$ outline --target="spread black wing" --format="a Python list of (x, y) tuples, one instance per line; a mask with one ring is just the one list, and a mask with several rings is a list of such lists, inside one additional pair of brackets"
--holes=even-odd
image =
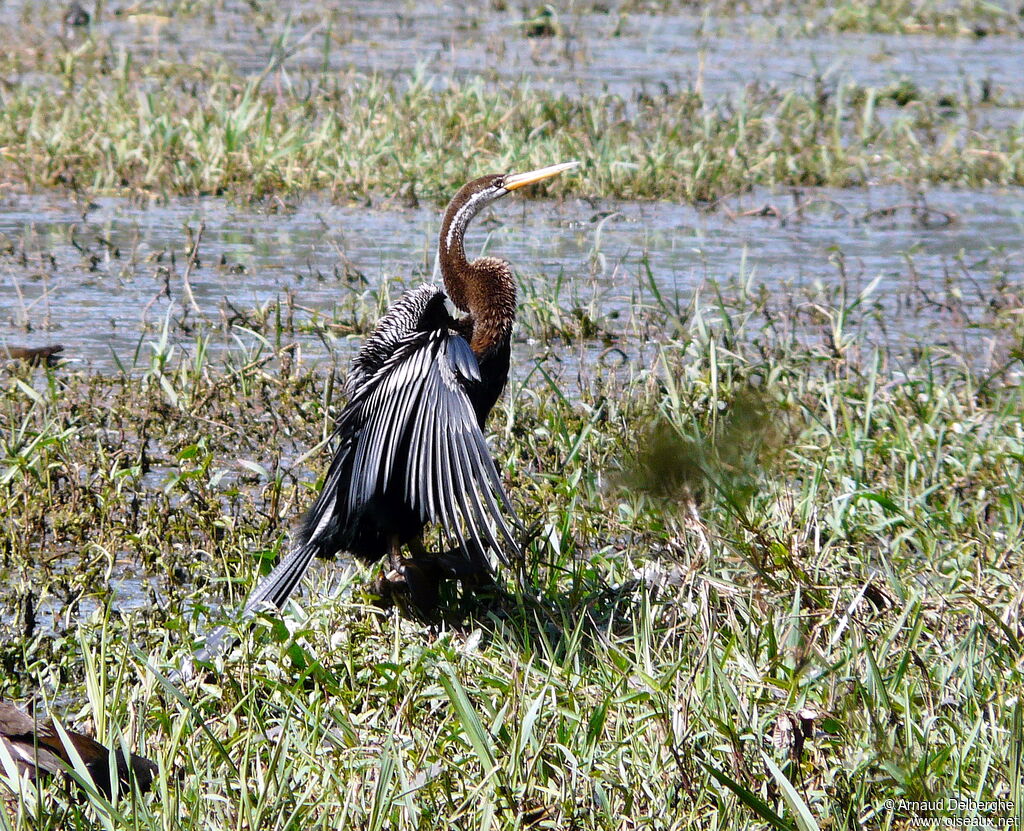
[(338, 447), (321, 495), (305, 521), (304, 540), (317, 544), (325, 556), (344, 549), (371, 561), (386, 554), (390, 536), (398, 536), (403, 542), (417, 535), (426, 523), (437, 523), (455, 540), (500, 552), (503, 547), (498, 537), (514, 549), (515, 541), (500, 508), (510, 507), (481, 431), (471, 399), (471, 389), (481, 381), (478, 364), (466, 340), (446, 327), (408, 332), (388, 359), (361, 383), (339, 419), (336, 432)]
[(304, 520), (299, 543), (251, 595), (245, 607), (248, 614), (267, 602), (281, 608), (304, 574), (313, 556), (332, 556), (343, 549), (371, 562), (385, 556), (393, 536), (404, 542), (418, 535), (427, 523), (436, 523), (472, 557), (480, 558), (487, 549), (505, 561), (503, 552), (519, 550), (502, 512), (512, 510), (488, 450), (474, 406), (474, 391), (485, 388), (476, 357), (465, 339), (452, 328), (455, 323), (445, 308), (445, 294), (431, 285), (408, 292), (393, 304), (356, 358), (348, 386), (350, 398), (336, 425), (337, 449), (320, 495)]

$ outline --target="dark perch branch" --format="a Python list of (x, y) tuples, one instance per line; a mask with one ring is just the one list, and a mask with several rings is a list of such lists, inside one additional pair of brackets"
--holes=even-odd
[[(110, 800), (113, 794), (110, 772), (110, 750), (90, 737), (65, 728), (66, 740), (51, 719), (41, 720), (22, 711), (10, 703), (0, 701), (0, 754), (10, 755), (20, 773), (34, 780), (41, 774), (62, 774), (71, 782), (78, 784), (70, 774), (74, 767), (73, 756), (79, 756), (97, 790)], [(126, 759), (122, 750), (114, 750), (114, 761), (118, 791), (127, 792), (133, 780), (144, 794), (150, 789), (158, 769), (156, 763), (133, 753)]]
[(57, 356), (65, 349), (61, 344), (38, 347), (5, 347), (0, 350), (0, 355), (12, 360), (23, 361), (33, 366), (41, 364), (52, 366), (58, 360)]

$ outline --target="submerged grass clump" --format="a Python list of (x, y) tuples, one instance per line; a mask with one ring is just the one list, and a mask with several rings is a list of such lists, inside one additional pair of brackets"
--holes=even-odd
[[(4, 638), (0, 695), (18, 698), (40, 688), (71, 716), (96, 718), (100, 738), (124, 736), (163, 765), (156, 796), (110, 808), (67, 801), (58, 784), (24, 795), (13, 828), (115, 827), (406, 828), (556, 828), (815, 827), (907, 827), (908, 818), (884, 802), (961, 795), (981, 800), (1019, 797), (1018, 751), (1023, 740), (1019, 589), (1024, 516), (1016, 491), (1024, 457), (1019, 355), (980, 373), (936, 349), (893, 355), (871, 347), (857, 326), (868, 304), (818, 296), (807, 301), (833, 326), (808, 330), (768, 305), (770, 294), (747, 285), (716, 288), (716, 303), (683, 309), (664, 301), (645, 310), (659, 336), (619, 343), (627, 360), (610, 368), (597, 361), (580, 381), (542, 354), (518, 376), (491, 420), (496, 456), (531, 534), (521, 575), (506, 574), (508, 599), (472, 606), (438, 627), (426, 627), (370, 605), (365, 571), (352, 565), (328, 566), (283, 621), (257, 624), (211, 682), (174, 695), (159, 677), (187, 654), (206, 603), (238, 603), (312, 495), (312, 478), (328, 460), (316, 447), (329, 430), (334, 386), (327, 376), (285, 357), (230, 353), (225, 365), (155, 343), (147, 371), (107, 377), (23, 369), (2, 388), (0, 502), (10, 530), (0, 554)], [(659, 453), (652, 458), (643, 426), (656, 425)], [(109, 583), (133, 571), (146, 580)]]

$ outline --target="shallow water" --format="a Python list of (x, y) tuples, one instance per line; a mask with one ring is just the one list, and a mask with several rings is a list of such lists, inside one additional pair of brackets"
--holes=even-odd
[[(123, 199), (101, 199), (84, 209), (59, 196), (12, 196), (0, 202), (0, 318), (0, 347), (62, 342), (67, 356), (102, 371), (147, 364), (166, 317), (186, 324), (169, 326), (170, 340), (189, 350), (195, 342), (194, 323), (214, 333), (211, 354), (235, 345), (234, 335), (253, 345), (257, 338), (229, 326), (267, 303), (293, 296), (295, 333), (284, 333), (283, 342), (298, 341), (308, 360), (328, 353), (344, 361), (359, 341), (344, 328), (354, 315), (372, 323), (381, 290), (390, 295), (430, 277), (436, 208), (337, 206), (311, 198), (275, 212), (235, 208), (221, 200), (180, 200), (139, 209)], [(670, 203), (600, 202), (536, 203), (510, 197), (470, 229), (469, 252), (489, 251), (512, 262), (530, 293), (558, 301), (563, 308), (592, 305), (598, 317), (628, 316), (632, 304), (653, 301), (647, 267), (661, 295), (684, 302), (708, 280), (726, 282), (748, 277), (784, 295), (812, 285), (847, 283), (856, 290), (881, 277), (871, 301), (880, 307), (878, 341), (889, 345), (933, 343), (980, 351), (989, 332), (983, 327), (993, 275), (1019, 282), (1024, 264), (1024, 190), (976, 191), (931, 190), (926, 201), (931, 213), (914, 215), (921, 198), (891, 187), (863, 191), (804, 190), (798, 193), (753, 193), (709, 213)], [(195, 232), (205, 222), (198, 262), (188, 279), (200, 312), (184, 313), (183, 272), (187, 249), (186, 224)], [(957, 294), (957, 316), (940, 306), (950, 292)]]
[(203, 56), (219, 55), (245, 74), (263, 72), (274, 59), (287, 54), (281, 83), (288, 83), (287, 70), (355, 71), (401, 77), (418, 70), (437, 84), (478, 77), (491, 82), (527, 79), (536, 87), (568, 92), (608, 90), (628, 96), (640, 90), (698, 88), (714, 99), (753, 82), (790, 88), (823, 76), (829, 84), (842, 78), (877, 87), (907, 76), (924, 88), (959, 92), (967, 84), (990, 83), (994, 95), (1024, 100), (1024, 73), (1020, 72), (1021, 38), (1008, 34), (981, 38), (855, 34), (793, 37), (803, 23), (790, 17), (739, 16), (715, 19), (687, 7), (660, 14), (617, 14), (612, 4), (594, 4), (555, 15), (561, 37), (525, 37), (524, 12), (518, 3), (496, 10), (495, 5), (371, 1), (339, 8), (308, 0), (281, 6), (228, 1), (181, 17), (149, 13), (164, 3), (109, 6), (89, 28), (70, 30), (60, 24), (65, 8), (55, 3), (41, 13), (38, 4), (24, 0), (0, 5), (0, 26), (8, 33), (34, 31), (51, 42), (58, 37), (70, 42), (91, 36), (143, 59), (155, 58), (190, 63)]

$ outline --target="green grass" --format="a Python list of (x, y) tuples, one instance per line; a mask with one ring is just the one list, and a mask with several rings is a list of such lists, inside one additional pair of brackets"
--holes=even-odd
[(11, 53), (5, 71), (27, 79), (0, 94), (0, 176), (22, 188), (64, 187), (87, 194), (108, 192), (132, 195), (227, 194), (243, 200), (318, 190), (342, 200), (381, 194), (444, 201), (452, 186), (486, 170), (525, 169), (565, 158), (584, 162), (574, 178), (549, 185), (549, 190), (605, 197), (708, 201), (758, 185), (862, 185), (870, 182), (945, 183), (967, 186), (1024, 184), (1024, 137), (1020, 125), (987, 128), (979, 119), (996, 104), (1019, 104), (989, 100), (990, 91), (926, 91), (907, 81), (884, 88), (816, 85), (780, 90), (751, 88), (722, 100), (707, 100), (693, 91), (648, 95), (630, 101), (608, 94), (567, 97), (519, 85), (495, 89), (475, 82), (436, 91), (424, 77), (395, 82), (349, 75), (291, 72), (286, 81), (242, 78), (223, 65), (137, 64), (125, 53), (91, 41), (63, 54)]
[[(147, 331), (135, 362), (116, 375), (5, 367), (0, 392), (0, 696), (20, 701), (39, 695), (53, 712), (109, 743), (123, 741), (161, 763), (155, 795), (110, 805), (97, 798), (71, 799), (59, 782), (28, 789), (0, 814), (0, 829), (627, 828), (910, 828), (910, 813), (886, 808), (886, 799), (1004, 798), (1023, 806), (1021, 637), (1024, 316), (1017, 286), (996, 268), (979, 290), (989, 302), (968, 307), (952, 281), (943, 297), (888, 297), (929, 329), (955, 319), (985, 338), (989, 363), (925, 345), (896, 351), (874, 345), (889, 312), (872, 285), (756, 285), (745, 275), (685, 297), (664, 295), (641, 261), (623, 311), (610, 315), (597, 279), (522, 277), (519, 355), (527, 354), (490, 421), (496, 458), (530, 534), (522, 566), (501, 576), (509, 596), (499, 603), (449, 597), (450, 619), (432, 628), (374, 606), (365, 589), (373, 573), (353, 565), (324, 566), (282, 620), (259, 620), (210, 679), (179, 692), (164, 681), (223, 609), (235, 608), (278, 555), (323, 473), (338, 387), (324, 365), (290, 347), (292, 338), (313, 331), (326, 343), (366, 332), (390, 290), (352, 285), (329, 319), (285, 301), (232, 312), (229, 332), (200, 319), (190, 348), (173, 347), (167, 328)], [(0, 176), (7, 187), (150, 196), (226, 194), (241, 201), (320, 190), (339, 200), (386, 195), (444, 201), (455, 183), (481, 172), (581, 158), (579, 174), (550, 184), (549, 193), (709, 202), (756, 185), (1024, 184), (1022, 127), (985, 127), (985, 116), (1022, 104), (981, 83), (945, 91), (908, 79), (880, 88), (814, 82), (709, 100), (687, 89), (621, 99), (468, 83), (437, 90), (423, 77), (397, 81), (278, 67), (253, 80), (212, 59), (142, 64), (104, 39), (41, 40), (61, 10), (54, 5), (7, 34), (20, 39), (0, 54)], [(786, 3), (779, 31), (868, 31), (959, 35), (1017, 31), (1014, 15), (990, 3)], [(140, 4), (135, 11), (207, 22), (218, 3)], [(283, 24), (277, 6), (250, 4), (254, 21), (270, 30)], [(579, 7), (556, 7), (559, 31), (572, 34)], [(661, 2), (618, 7), (627, 16), (676, 8)], [(222, 359), (209, 357), (218, 337), (236, 339)], [(727, 32), (735, 5), (711, 7)]]
[[(686, 304), (662, 297), (637, 303), (629, 320), (607, 321), (630, 360), (617, 370), (594, 360), (582, 382), (550, 360), (521, 369), (492, 418), (496, 453), (522, 516), (535, 530), (520, 577), (505, 573), (509, 601), (471, 606), (463, 619), (433, 629), (370, 605), (363, 568), (330, 568), (280, 622), (258, 624), (219, 669), (216, 679), (176, 694), (156, 675), (172, 669), (207, 625), (192, 607), (238, 603), (314, 492), (310, 475), (326, 467), (326, 450), (304, 456), (328, 431), (334, 390), (324, 373), (271, 352), (230, 352), (223, 366), (205, 359), (201, 340), (187, 356), (158, 341), (142, 351), (144, 372), (115, 377), (24, 370), (4, 386), (0, 417), (5, 439), (0, 496), (9, 531), (2, 554), (2, 603), (9, 633), (0, 652), (0, 695), (17, 699), (43, 689), (58, 713), (94, 720), (101, 739), (126, 738), (162, 764), (158, 795), (112, 807), (67, 801), (57, 783), (25, 798), (16, 828), (466, 828), (909, 827), (907, 815), (885, 809), (884, 799), (1019, 797), (1021, 642), (1019, 593), (1024, 517), (1017, 491), (1024, 462), (1019, 315), (1005, 308), (985, 324), (1006, 363), (978, 373), (938, 349), (896, 354), (871, 348), (868, 338), (876, 308), (870, 291), (792, 290), (788, 306), (746, 279), (706, 289)], [(539, 315), (541, 299), (527, 293), (524, 333), (599, 346), (601, 336), (551, 323), (581, 319), (568, 308)], [(155, 597), (128, 612), (107, 579), (129, 568), (153, 576)], [(28, 596), (59, 612), (54, 631), (24, 634)], [(787, 745), (785, 727), (807, 723), (807, 739)], [(808, 309), (827, 327), (804, 325)]]

